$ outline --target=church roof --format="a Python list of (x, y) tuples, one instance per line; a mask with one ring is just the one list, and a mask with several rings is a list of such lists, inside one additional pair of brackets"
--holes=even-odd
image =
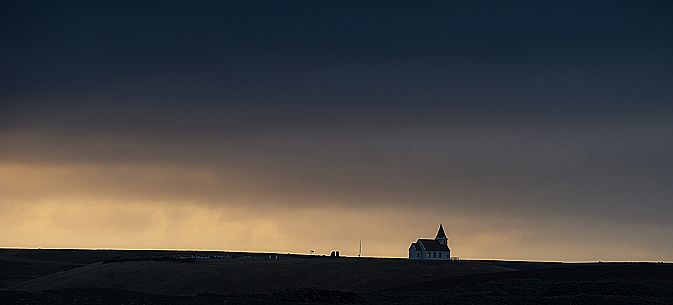
[(421, 243), (427, 252), (428, 251), (444, 251), (448, 252), (449, 250), (448, 246), (440, 244), (437, 240), (433, 239), (418, 239), (417, 243)]
[(447, 237), (444, 231), (442, 224), (440, 224), (439, 230), (438, 230), (436, 238), (447, 238)]

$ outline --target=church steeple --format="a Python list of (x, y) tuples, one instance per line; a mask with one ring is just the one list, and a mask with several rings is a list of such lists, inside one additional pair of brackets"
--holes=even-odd
[(448, 239), (443, 228), (443, 226), (440, 222), (440, 226), (439, 229), (435, 238), (439, 243), (443, 245), (447, 245)]
[(447, 237), (444, 231), (443, 226), (440, 222), (440, 226), (436, 236), (436, 239), (441, 238), (447, 238)]

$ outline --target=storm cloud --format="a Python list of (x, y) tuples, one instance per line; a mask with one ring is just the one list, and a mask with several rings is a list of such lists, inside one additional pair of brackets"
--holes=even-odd
[(0, 105), (0, 174), (1, 242), (6, 246), (45, 247), (187, 248), (295, 252), (342, 250), (344, 254), (356, 254), (359, 239), (363, 239), (369, 255), (404, 256), (409, 242), (420, 236), (431, 235), (440, 221), (444, 223), (455, 253), (462, 257), (552, 260), (672, 260), (673, 168), (673, 63), (672, 6), (660, 3), (590, 1), (580, 4), (500, 3), (462, 4), (389, 2), (317, 4), (312, 2), (224, 4), (89, 2), (63, 4), (28, 2), (10, 4), (2, 22)]

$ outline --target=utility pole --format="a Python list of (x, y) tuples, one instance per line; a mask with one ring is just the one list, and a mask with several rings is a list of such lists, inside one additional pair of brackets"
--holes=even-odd
[(361, 257), (362, 251), (362, 240), (360, 240), (359, 247), (359, 252), (358, 257)]

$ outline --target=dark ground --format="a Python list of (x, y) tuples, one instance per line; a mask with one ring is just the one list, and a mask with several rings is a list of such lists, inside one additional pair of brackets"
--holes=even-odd
[[(573, 264), (487, 261), (471, 262), (449, 262), (453, 264), (480, 265), (491, 264), (507, 268), (511, 271), (461, 275), (422, 281), (391, 288), (362, 292), (342, 291), (314, 288), (292, 289), (265, 293), (227, 294), (204, 293), (190, 296), (170, 296), (134, 291), (103, 288), (71, 288), (28, 292), (15, 290), (22, 282), (32, 279), (40, 279), (45, 275), (98, 263), (103, 255), (111, 258), (138, 259), (157, 258), (156, 253), (173, 255), (177, 252), (163, 251), (156, 252), (53, 250), (26, 250), (0, 249), (0, 304), (219, 304), (673, 304), (673, 265), (650, 263), (613, 263)], [(376, 264), (400, 264), (399, 260), (383, 260), (371, 260)], [(240, 255), (246, 259), (264, 258), (266, 254)], [(328, 263), (330, 258), (313, 258)], [(318, 260), (311, 265), (320, 265)]]

